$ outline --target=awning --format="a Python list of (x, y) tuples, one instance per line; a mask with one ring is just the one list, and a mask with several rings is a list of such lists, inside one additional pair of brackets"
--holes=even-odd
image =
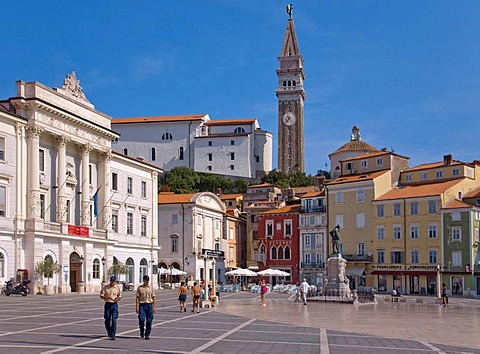
[(256, 271), (260, 268), (257, 266), (249, 266), (248, 269), (255, 271)]
[(353, 276), (362, 276), (365, 270), (365, 267), (347, 267), (345, 273), (346, 275)]

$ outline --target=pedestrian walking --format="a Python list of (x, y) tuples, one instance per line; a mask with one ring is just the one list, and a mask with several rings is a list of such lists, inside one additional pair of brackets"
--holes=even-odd
[(296, 287), (295, 302), (300, 302), (301, 296), (301, 290), (299, 285), (297, 282)]
[(151, 332), (154, 315), (156, 311), (155, 297), (155, 293), (154, 288), (150, 286), (149, 281), (149, 276), (144, 274), (143, 280), (143, 284), (137, 288), (136, 299), (136, 312), (138, 315), (140, 333), (140, 337), (149, 340)]
[(210, 307), (215, 307), (214, 302), (215, 304), (215, 295), (214, 290), (211, 284), (208, 285), (208, 291), (207, 289), (208, 295), (208, 299), (210, 303)]
[(180, 312), (186, 312), (186, 307), (185, 303), (187, 298), (187, 286), (185, 286), (185, 282), (181, 282), (181, 284), (178, 291), (179, 297), (180, 308)]
[(105, 326), (108, 336), (111, 340), (115, 340), (117, 324), (118, 313), (118, 302), (121, 298), (121, 291), (119, 287), (116, 283), (116, 277), (111, 275), (110, 279), (110, 283), (102, 288), (100, 296), (105, 302), (104, 307), (104, 312)]
[(304, 305), (307, 305), (307, 295), (309, 288), (310, 290), (310, 286), (304, 277), (303, 281), (300, 286), (301, 291), (302, 299), (304, 303)]
[(444, 305), (448, 304), (448, 298), (446, 294), (446, 284), (444, 283), (442, 283), (441, 298), (441, 304)]
[(266, 293), (268, 292), (268, 288), (265, 283), (265, 281), (261, 281), (260, 286), (260, 287), (261, 305), (266, 306)]
[(192, 289), (193, 305), (192, 313), (193, 312), (195, 312), (195, 309), (198, 314), (200, 311), (200, 301), (201, 291), (200, 287), (197, 282), (194, 282)]

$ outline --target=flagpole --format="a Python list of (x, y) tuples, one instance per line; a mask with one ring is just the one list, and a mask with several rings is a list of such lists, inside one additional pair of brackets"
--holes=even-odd
[[(110, 223), (112, 219), (112, 217), (110, 217), (110, 219), (106, 225), (104, 226), (105, 230)], [(129, 193), (123, 201), (122, 204), (124, 204), (126, 200), (130, 197), (130, 195)], [(113, 195), (112, 196), (113, 198)]]
[[(52, 189), (57, 189), (59, 190), (64, 186), (68, 179), (68, 174), (67, 172), (67, 176), (64, 181), (60, 187), (56, 186), (52, 186)], [(50, 203), (46, 210), (44, 212), (42, 216), (42, 219), (44, 219), (53, 202), (50, 197)]]
[[(82, 183), (80, 187), (80, 191), (76, 192), (75, 196), (70, 200), (70, 204), (74, 201), (78, 194), (82, 194), (81, 190), (85, 181), (87, 180), (85, 179)], [(63, 216), (67, 213), (68, 209), (69, 208), (65, 208), (65, 209), (60, 218), (61, 219), (63, 219)]]
[(95, 219), (92, 224), (94, 224), (98, 219), (98, 218), (102, 213), (107, 205), (113, 197), (117, 192), (118, 191), (114, 190), (110, 197), (104, 205), (101, 210), (97, 215)]

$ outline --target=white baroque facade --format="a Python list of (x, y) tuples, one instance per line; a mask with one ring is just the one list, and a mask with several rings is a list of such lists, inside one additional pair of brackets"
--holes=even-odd
[(112, 120), (112, 126), (115, 131), (121, 134), (121, 139), (113, 144), (113, 148), (117, 151), (130, 156), (143, 158), (147, 161), (163, 166), (166, 171), (179, 166), (189, 167), (198, 172), (203, 172), (257, 179), (262, 177), (272, 170), (272, 143), (273, 137), (271, 133), (260, 129), (258, 119), (210, 120), (209, 115), (199, 115), (171, 116), (128, 118), (120, 118)]
[(209, 192), (201, 192), (193, 194), (175, 194), (167, 192), (161, 192), (158, 196), (158, 207), (159, 243), (161, 247), (159, 255), (159, 264), (165, 268), (173, 267), (187, 272), (187, 277), (192, 280), (219, 281), (224, 281), (225, 265), (224, 259), (214, 259), (210, 257), (204, 257), (203, 250), (227, 251), (228, 242), (223, 231), (224, 214), (226, 210), (225, 205), (217, 195)]
[[(0, 252), (5, 260), (2, 279), (15, 278), (17, 269), (27, 269), (30, 279), (34, 281), (34, 268), (36, 263), (50, 257), (61, 266), (61, 273), (49, 279), (37, 279), (30, 285), (35, 292), (41, 288), (42, 282), (53, 284), (57, 292), (98, 292), (108, 268), (116, 261), (126, 262), (133, 254), (135, 271), (144, 271), (150, 274), (158, 253), (156, 208), (157, 176), (161, 169), (137, 160), (132, 160), (112, 153), (111, 142), (119, 136), (111, 130), (111, 118), (98, 110), (85, 98), (74, 72), (66, 77), (62, 87), (53, 89), (36, 82), (17, 81), (17, 91), (14, 97), (0, 102), (3, 109), (2, 118), (8, 115), (9, 120), (0, 120), (0, 141), (6, 140), (3, 165), (0, 174), (0, 195), (5, 190), (5, 216), (0, 211), (0, 224), (11, 223), (1, 235)], [(123, 216), (118, 215), (118, 233), (112, 230), (113, 213), (123, 208), (133, 211), (133, 231), (128, 233), (121, 223)], [(112, 169), (121, 172), (117, 182), (131, 177), (133, 186), (140, 186), (130, 191), (128, 198), (114, 190)], [(142, 215), (147, 215), (145, 236), (138, 225), (142, 225)], [(146, 195), (142, 194), (142, 182), (146, 183)], [(148, 268), (140, 268), (146, 260)], [(140, 283), (137, 278), (130, 281)]]

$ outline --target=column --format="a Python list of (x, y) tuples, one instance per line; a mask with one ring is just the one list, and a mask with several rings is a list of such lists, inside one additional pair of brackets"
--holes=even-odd
[(40, 137), (43, 132), (42, 128), (34, 126), (28, 126), (27, 129), (28, 139), (27, 144), (29, 160), (28, 161), (28, 200), (30, 201), (27, 210), (27, 219), (41, 218), (40, 197), (39, 165), (39, 145)]
[(56, 216), (57, 222), (67, 222), (67, 204), (66, 185), (67, 177), (66, 170), (66, 147), (69, 139), (63, 136), (59, 136), (56, 138), (57, 146), (57, 187), (58, 185), (57, 194), (57, 209), (56, 207), (57, 214)]
[(102, 154), (102, 160), (100, 166), (99, 177), (101, 176), (102, 180), (97, 181), (100, 187), (99, 196), (97, 208), (98, 208), (98, 218), (97, 220), (98, 228), (103, 229), (111, 229), (111, 205), (110, 201), (111, 197), (111, 172), (110, 165), (112, 157), (111, 150)]
[(80, 147), (82, 155), (81, 178), (81, 191), (82, 195), (81, 210), (81, 226), (91, 226), (90, 207), (90, 200), (89, 161), (89, 154), (92, 149), (89, 144), (87, 144)]

